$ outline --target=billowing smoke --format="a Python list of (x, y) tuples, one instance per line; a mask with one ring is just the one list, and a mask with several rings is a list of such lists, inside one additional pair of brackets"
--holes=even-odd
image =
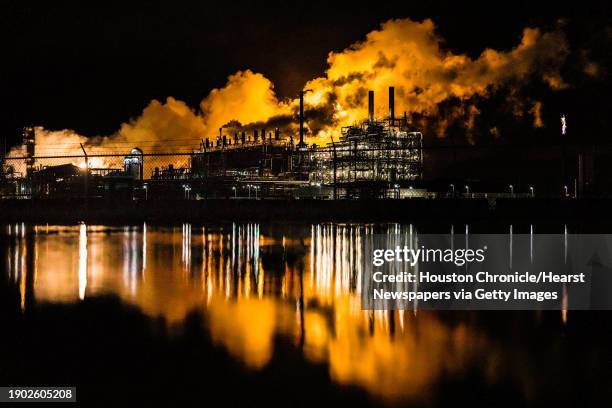
[(528, 111), (532, 114), (533, 118), (533, 126), (536, 128), (540, 128), (544, 126), (542, 116), (542, 102), (540, 101), (534, 101), (532, 108)]
[[(331, 52), (328, 57), (328, 68), (323, 76), (310, 81), (304, 86), (308, 142), (324, 144), (339, 136), (339, 127), (361, 122), (367, 115), (367, 90), (375, 90), (375, 116), (387, 117), (387, 88), (392, 85), (396, 87), (396, 110), (398, 117), (405, 112), (415, 118), (413, 125), (428, 123), (439, 137), (443, 137), (450, 122), (461, 120), (469, 132), (481, 111), (471, 102), (476, 98), (487, 98), (490, 93), (502, 88), (521, 86), (532, 80), (540, 80), (554, 90), (563, 89), (566, 85), (558, 72), (570, 50), (564, 36), (559, 30), (544, 32), (536, 28), (525, 28), (519, 44), (509, 51), (484, 50), (476, 59), (444, 49), (444, 41), (436, 32), (432, 20), (417, 22), (407, 19), (385, 21), (380, 29), (369, 33), (363, 41), (355, 43), (341, 52)], [(204, 137), (214, 138), (221, 127), (234, 129), (281, 128), (283, 135), (296, 134), (298, 98), (282, 100), (275, 93), (273, 83), (261, 74), (246, 70), (231, 75), (224, 87), (212, 90), (196, 110), (171, 97), (162, 102), (155, 100), (149, 103), (140, 116), (122, 125), (115, 134), (105, 137), (86, 138), (69, 131), (51, 132), (38, 129), (36, 144), (66, 146), (66, 153), (81, 151), (78, 143), (85, 141), (88, 148), (113, 147), (115, 152), (127, 151), (132, 146), (140, 146), (145, 152), (166, 151), (184, 151), (197, 147)], [(541, 117), (542, 103), (530, 102), (534, 125), (540, 127), (544, 125)], [(439, 106), (449, 100), (458, 101), (458, 106), (443, 113)]]
[[(386, 91), (389, 84), (396, 87), (396, 112), (418, 113), (431, 118), (439, 116), (440, 135), (445, 129), (445, 123), (454, 120), (453, 116), (438, 115), (439, 103), (453, 99), (466, 102), (476, 96), (485, 97), (497, 88), (523, 83), (537, 77), (554, 89), (560, 89), (566, 86), (559, 74), (559, 70), (569, 51), (563, 34), (557, 31), (542, 33), (539, 29), (529, 28), (524, 30), (520, 43), (507, 53), (488, 49), (484, 50), (478, 58), (472, 59), (465, 55), (454, 54), (442, 48), (443, 40), (436, 34), (433, 22), (427, 19), (421, 23), (405, 19), (389, 21), (383, 24), (380, 30), (369, 33), (364, 41), (355, 44), (340, 53), (331, 53), (328, 59), (329, 67), (325, 77), (315, 79), (305, 86), (315, 90), (307, 100), (312, 105), (317, 106), (322, 103), (333, 103), (335, 107), (335, 125), (353, 124), (366, 116), (366, 100), (367, 90), (371, 89), (375, 91), (376, 116), (383, 117), (387, 115)], [(477, 113), (475, 107), (467, 106), (464, 111), (468, 117), (467, 127), (470, 128)]]
[(239, 72), (229, 77), (226, 86), (220, 89), (213, 89), (200, 105), (207, 133), (212, 135), (221, 127), (231, 121), (247, 124), (257, 122), (266, 122), (272, 118), (290, 114), (290, 101), (280, 102), (275, 95), (273, 83), (261, 74), (248, 71)]

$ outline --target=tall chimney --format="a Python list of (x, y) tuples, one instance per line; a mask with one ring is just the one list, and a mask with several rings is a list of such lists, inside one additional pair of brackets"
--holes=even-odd
[(300, 91), (300, 96), (299, 117), (299, 131), (300, 139), (298, 145), (298, 147), (304, 147), (306, 146), (304, 140), (304, 90)]
[(35, 144), (36, 146), (35, 137), (35, 128), (31, 126), (23, 128), (23, 143), (26, 149), (26, 171), (28, 176), (31, 174), (35, 167)]
[(394, 98), (395, 94), (395, 90), (394, 86), (390, 86), (389, 89), (389, 112), (390, 126), (394, 126), (395, 113)]
[(374, 123), (374, 91), (370, 90), (369, 92), (368, 90), (368, 119), (370, 123)]

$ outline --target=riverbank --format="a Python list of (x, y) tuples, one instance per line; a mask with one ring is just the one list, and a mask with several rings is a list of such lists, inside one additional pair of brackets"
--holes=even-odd
[(413, 199), (395, 200), (252, 200), (230, 199), (208, 200), (167, 200), (163, 201), (127, 200), (120, 201), (71, 199), (67, 200), (0, 200), (0, 213), (5, 222), (62, 223), (88, 222), (97, 223), (181, 222), (239, 221), (268, 222), (366, 222), (469, 223), (484, 221), (490, 223), (566, 223), (594, 225), (604, 227), (612, 226), (612, 200), (606, 199), (561, 200), (532, 198), (522, 199), (501, 199), (494, 201), (483, 199)]

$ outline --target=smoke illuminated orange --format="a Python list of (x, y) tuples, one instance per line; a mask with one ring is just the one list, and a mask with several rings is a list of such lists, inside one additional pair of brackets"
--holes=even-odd
[[(390, 85), (396, 86), (396, 112), (418, 113), (436, 116), (438, 104), (452, 97), (464, 101), (475, 95), (485, 97), (495, 88), (523, 83), (533, 77), (538, 77), (553, 89), (560, 89), (566, 86), (558, 71), (569, 51), (564, 35), (559, 31), (543, 32), (536, 28), (526, 28), (518, 45), (509, 51), (486, 49), (475, 59), (463, 54), (456, 54), (443, 47), (444, 41), (436, 32), (434, 23), (428, 19), (418, 23), (407, 18), (384, 22), (380, 28), (367, 34), (364, 40), (353, 44), (341, 52), (329, 52), (326, 74), (308, 82), (303, 88), (312, 90), (305, 95), (308, 142), (325, 144), (338, 135), (340, 127), (352, 124), (365, 119), (367, 90), (375, 90), (376, 117), (387, 116), (386, 91)], [(79, 143), (85, 143), (91, 154), (102, 151), (120, 153), (138, 145), (146, 152), (176, 150), (187, 151), (197, 147), (203, 138), (214, 138), (221, 127), (230, 123), (252, 128), (280, 125), (283, 135), (297, 134), (297, 98), (281, 99), (275, 94), (273, 82), (260, 73), (244, 70), (229, 76), (225, 86), (211, 91), (202, 101), (197, 110), (170, 96), (164, 101), (152, 100), (139, 117), (121, 125), (116, 133), (108, 136), (87, 138), (69, 130), (53, 131), (37, 128), (36, 139), (39, 150), (61, 154), (81, 154)], [(540, 101), (532, 109), (535, 126), (542, 126)], [(443, 136), (447, 122), (454, 118), (442, 118), (438, 134)], [(468, 106), (466, 111), (471, 119), (479, 113)], [(18, 149), (13, 149), (12, 155), (23, 153)]]

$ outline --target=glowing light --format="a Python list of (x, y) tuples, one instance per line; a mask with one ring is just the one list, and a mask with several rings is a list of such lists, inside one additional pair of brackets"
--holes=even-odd
[(562, 115), (560, 119), (561, 121), (561, 131), (562, 135), (566, 135), (567, 127), (567, 120), (565, 115)]
[(85, 297), (85, 293), (87, 285), (87, 228), (86, 224), (82, 223), (79, 230), (79, 256), (78, 273), (78, 277), (79, 299), (83, 300)]

